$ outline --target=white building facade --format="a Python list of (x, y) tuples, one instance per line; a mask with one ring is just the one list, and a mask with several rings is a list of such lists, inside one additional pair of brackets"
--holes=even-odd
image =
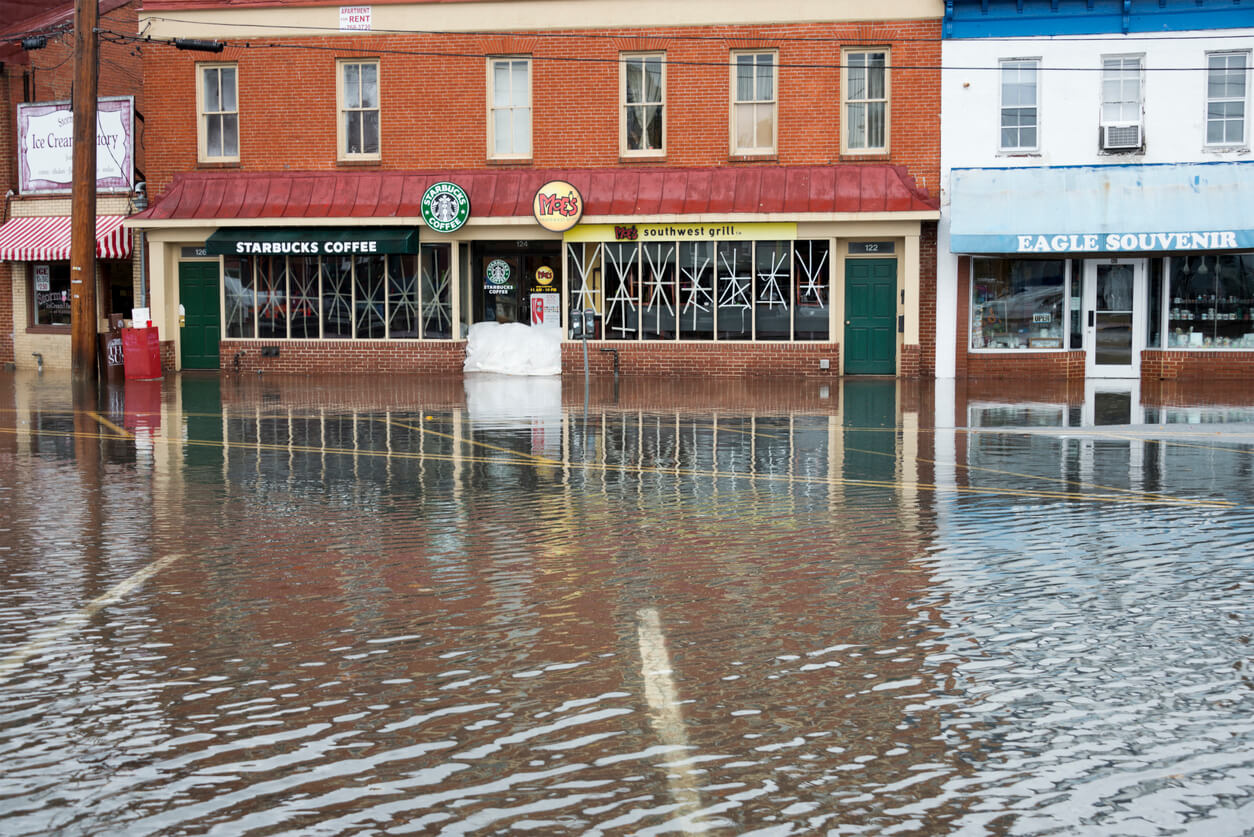
[(1251, 152), (1251, 102), (1254, 5), (1247, 2), (1156, 0), (1072, 3), (951, 0), (944, 23), (941, 132), (942, 215), (938, 233), (937, 377), (1195, 378), (1248, 380), (1254, 372), (1254, 156)]

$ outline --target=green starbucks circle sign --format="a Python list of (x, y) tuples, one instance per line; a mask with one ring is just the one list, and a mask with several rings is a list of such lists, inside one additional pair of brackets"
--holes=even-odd
[(435, 232), (450, 233), (462, 227), (470, 215), (470, 204), (468, 196), (462, 188), (451, 182), (438, 182), (429, 187), (424, 193), (421, 204), (422, 217), (427, 226)]

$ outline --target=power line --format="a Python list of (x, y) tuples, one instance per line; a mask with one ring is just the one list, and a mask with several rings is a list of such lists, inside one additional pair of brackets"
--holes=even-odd
[[(485, 59), (495, 57), (500, 53), (447, 51), (439, 50), (413, 50), (372, 47), (326, 46), (311, 44), (296, 44), (270, 41), (261, 43), (224, 44), (238, 51), (270, 49), (334, 53), (342, 55), (348, 53), (368, 56), (391, 55), (417, 57)], [(890, 62), (886, 68), (891, 71), (1000, 71), (1000, 66), (944, 65), (940, 64), (899, 64)], [(599, 57), (577, 56), (551, 56), (529, 55), (532, 62), (546, 62), (582, 64), (621, 64), (624, 59), (619, 56)], [(839, 70), (849, 68), (848, 64), (819, 62), (776, 62), (772, 66), (777, 69)], [(664, 62), (669, 66), (712, 67), (730, 68), (736, 66), (735, 60), (679, 60), (667, 58)], [(130, 42), (174, 46), (174, 39), (157, 39), (124, 34), (109, 31), (115, 42)], [(1104, 72), (1103, 66), (1080, 67), (1048, 66), (1043, 64), (1036, 68), (1036, 72)], [(1206, 72), (1210, 67), (1154, 67), (1142, 66), (1143, 72)], [(766, 51), (770, 47), (763, 47), (760, 51)]]

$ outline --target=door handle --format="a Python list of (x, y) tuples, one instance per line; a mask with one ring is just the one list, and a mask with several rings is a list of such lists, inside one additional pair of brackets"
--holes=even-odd
[(1088, 327), (1091, 328), (1095, 326), (1095, 312), (1091, 309), (1088, 313)]
[(852, 324), (852, 321), (850, 320), (845, 320), (845, 325), (847, 325), (847, 326)]

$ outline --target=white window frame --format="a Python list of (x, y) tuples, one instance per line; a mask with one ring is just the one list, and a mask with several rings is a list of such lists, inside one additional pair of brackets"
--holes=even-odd
[[(514, 56), (492, 56), (487, 61), (487, 155), (489, 159), (504, 160), (528, 160), (532, 158), (534, 151), (533, 111), (532, 107), (533, 67), (531, 56), (516, 55)], [(495, 67), (503, 62), (511, 66), (510, 76), (512, 79), (512, 66), (516, 63), (522, 63), (526, 65), (527, 85), (525, 103), (520, 104), (512, 101), (509, 105), (495, 106)], [(511, 141), (514, 134), (512, 128), (515, 119), (525, 118), (527, 122), (528, 147), (525, 153), (512, 151), (502, 152), (497, 150), (495, 124), (497, 111), (509, 111), (511, 127), (510, 135)]]
[[(861, 47), (843, 49), (841, 55), (841, 154), (854, 155), (866, 154), (881, 155), (890, 151), (891, 119), (891, 49), (887, 47)], [(850, 97), (851, 86), (849, 77), (850, 61), (853, 56), (866, 56), (882, 54), (884, 58), (883, 97), (867, 97), (856, 99)], [(857, 138), (851, 133), (850, 105), (865, 105), (869, 116), (870, 105), (881, 102), (884, 106), (883, 129), (883, 144), (876, 146), (854, 146), (850, 141)], [(864, 123), (868, 136), (870, 123), (869, 117)], [(869, 77), (871, 67), (864, 67)]]
[[(382, 90), (380, 60), (371, 58), (349, 58), (336, 60), (337, 116), (337, 154), (339, 160), (359, 160), (363, 161), (380, 160), (382, 156)], [(350, 65), (365, 66), (373, 66), (375, 75), (377, 106), (373, 108), (348, 106), (348, 94), (346, 77), (347, 69)], [(373, 152), (350, 152), (348, 148), (348, 115), (350, 111), (365, 113), (373, 111), (378, 115), (376, 146), (377, 150)]]
[[(199, 163), (237, 163), (240, 159), (240, 79), (238, 63), (234, 62), (196, 63), (197, 150)], [(219, 99), (221, 99), (221, 71), (225, 69), (234, 70), (234, 92), (235, 106), (234, 110), (223, 109), (207, 112), (204, 92), (206, 75), (209, 71), (218, 71)], [(209, 123), (211, 119), (222, 119), (232, 114), (235, 118), (235, 154), (210, 154), (209, 143)]]
[[(1028, 154), (1038, 152), (1041, 147), (1042, 122), (1041, 117), (1041, 57), (1016, 57), (1000, 59), (998, 80), (999, 100), (997, 127), (997, 144), (1000, 154)], [(1002, 144), (1002, 117), (1007, 109), (1025, 107), (1020, 104), (1008, 105), (1004, 102), (1005, 82), (1006, 73), (1010, 65), (1022, 65), (1030, 63), (1035, 73), (1034, 100), (1032, 107), (1035, 112), (1036, 143), (1032, 145), (1007, 146)]]
[[(1204, 103), (1203, 124), (1203, 146), (1210, 149), (1241, 149), (1250, 147), (1250, 127), (1251, 83), (1254, 79), (1254, 70), (1251, 66), (1251, 50), (1222, 50), (1205, 53), (1207, 70), (1204, 78), (1203, 99)], [(1211, 59), (1235, 57), (1244, 57), (1245, 67), (1245, 83), (1244, 95), (1241, 100), (1230, 97), (1212, 99), (1209, 94), (1209, 86), (1211, 69), (1210, 65)], [(1241, 101), (1243, 105), (1242, 138), (1236, 141), (1209, 142), (1210, 110), (1211, 102), (1232, 102)]]
[[(620, 157), (662, 157), (666, 155), (667, 137), (666, 115), (667, 79), (667, 65), (665, 52), (644, 52), (623, 53), (620, 57), (619, 107), (620, 125)], [(645, 65), (652, 60), (660, 61), (661, 77), (660, 102), (627, 102), (627, 81), (629, 63), (639, 62), (643, 79)], [(628, 140), (628, 112), (635, 107), (645, 112), (655, 107), (659, 110), (661, 122), (661, 145), (657, 148), (630, 148)], [(647, 142), (647, 129), (642, 136), (642, 142)], [(642, 125), (647, 126), (647, 120), (643, 120)]]
[[(1145, 56), (1142, 52), (1135, 54), (1111, 54), (1101, 56), (1099, 127), (1101, 131), (1099, 139), (1102, 151), (1117, 153), (1134, 153), (1145, 145), (1145, 85), (1146, 81)], [(1109, 79), (1107, 74), (1113, 70), (1117, 73), (1116, 80), (1123, 84), (1130, 69), (1123, 65), (1130, 61), (1135, 61), (1136, 95), (1136, 119), (1108, 119), (1106, 111), (1108, 104), (1127, 104), (1122, 98), (1113, 102), (1108, 100), (1106, 94), (1106, 86)], [(1105, 141), (1106, 128), (1110, 126), (1130, 126), (1135, 124), (1139, 130), (1139, 141), (1135, 147), (1117, 148), (1108, 148)], [(1111, 68), (1107, 64), (1118, 61), (1121, 65), (1117, 68)]]
[[(731, 52), (730, 71), (729, 75), (730, 87), (729, 145), (731, 154), (737, 156), (769, 156), (777, 154), (779, 121), (779, 72), (778, 49), (756, 50), (735, 50)], [(757, 56), (770, 56), (772, 75), (772, 97), (768, 99), (750, 99), (742, 100), (738, 99), (737, 71), (740, 57), (754, 56), (755, 78), (755, 96), (756, 94), (756, 80)], [(738, 142), (738, 117), (740, 109), (745, 107), (753, 107), (756, 114), (757, 108), (769, 107), (771, 111), (772, 125), (771, 145), (767, 147), (757, 146), (739, 147)]]

